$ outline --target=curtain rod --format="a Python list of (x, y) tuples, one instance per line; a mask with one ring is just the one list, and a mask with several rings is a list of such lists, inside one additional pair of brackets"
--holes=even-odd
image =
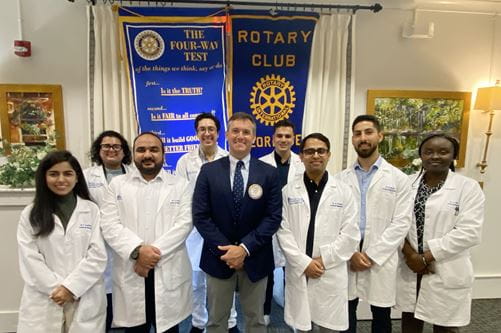
[[(272, 7), (285, 9), (296, 9), (300, 8), (307, 9), (346, 9), (355, 12), (359, 10), (369, 10), (376, 13), (382, 10), (382, 5), (378, 3), (371, 5), (359, 5), (337, 4), (310, 4), (267, 2), (236, 1), (214, 0), (170, 0), (127, 0), (127, 2), (132, 3), (136, 2), (138, 3), (143, 2), (159, 4), (160, 2), (163, 6), (167, 3), (207, 4), (231, 6), (231, 5), (242, 6)], [(105, 5), (108, 1), (110, 4), (126, 2), (125, 0), (101, 0)], [(100, 0), (86, 0), (94, 6)], [(73, 2), (76, 0), (69, 0), (68, 1)]]

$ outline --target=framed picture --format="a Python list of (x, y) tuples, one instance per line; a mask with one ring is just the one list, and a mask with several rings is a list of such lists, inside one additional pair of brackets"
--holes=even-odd
[(380, 152), (389, 162), (409, 173), (420, 169), (420, 160), (418, 154), (418, 147), (423, 138), (434, 131), (442, 131), (454, 137), (459, 141), (460, 147), (457, 163), (457, 167), (464, 167), (468, 129), (471, 92), (412, 91), (396, 90), (368, 90), (367, 101), (367, 113), (377, 116), (383, 127), (384, 139), (380, 146)]
[(3, 84), (0, 84), (0, 116), (3, 148), (8, 155), (10, 148), (17, 145), (32, 146), (43, 146), (50, 145), (55, 146), (59, 149), (65, 149), (65, 143), (64, 120), (62, 102), (62, 89), (60, 85)]

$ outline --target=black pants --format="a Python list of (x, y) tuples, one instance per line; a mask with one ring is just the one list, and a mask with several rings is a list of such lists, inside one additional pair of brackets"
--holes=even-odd
[[(145, 296), (146, 318), (146, 323), (142, 325), (131, 327), (125, 328), (125, 333), (149, 333), (151, 328), (151, 327), (155, 327), (156, 320), (155, 322), (156, 315), (155, 308), (155, 300), (154, 277), (154, 269), (151, 269), (145, 279)], [(180, 326), (176, 325), (165, 331), (164, 333), (179, 333), (179, 327)]]
[[(373, 333), (392, 333), (391, 318), (391, 307), (379, 307), (371, 305), (370, 307), (371, 309), (373, 320), (372, 318), (371, 331)], [(349, 301), (349, 329), (342, 333), (357, 333), (357, 319), (356, 312), (358, 305), (360, 299), (357, 298)]]
[(274, 272), (272, 271), (268, 276), (266, 291), (265, 297), (265, 301), (263, 311), (264, 315), (270, 315), (271, 311), (272, 298), (273, 294), (274, 278)]
[[(402, 312), (402, 318), (401, 323), (402, 333), (422, 333), (424, 328), (424, 321), (415, 318), (414, 313), (406, 312)], [(437, 325), (433, 325), (433, 333), (456, 333), (460, 332), (459, 327), (448, 327)], [(417, 273), (416, 292), (416, 299), (418, 297), (421, 285), (423, 275)]]
[(106, 321), (106, 332), (108, 332), (111, 328), (112, 321), (113, 317), (112, 304), (112, 295), (113, 294), (110, 293), (106, 294), (107, 298)]

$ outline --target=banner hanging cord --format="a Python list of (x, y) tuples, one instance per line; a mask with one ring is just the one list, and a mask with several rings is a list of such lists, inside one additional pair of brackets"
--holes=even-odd
[[(170, 3), (172, 6), (174, 3), (189, 4), (196, 4), (198, 5), (203, 4), (229, 6), (245, 6), (275, 8), (275, 11), (278, 7), (278, 1), (274, 2), (262, 2), (240, 1), (218, 0), (205, 0), (201, 1), (197, 0), (157, 0), (155, 1), (147, 1), (148, 6), (158, 6), (159, 4), (163, 7), (166, 3)], [(280, 7), (289, 9), (293, 11), (302, 8), (305, 12), (307, 9), (312, 10), (319, 10), (326, 9), (330, 10), (335, 9), (343, 9), (352, 11), (354, 13), (359, 10), (368, 10), (377, 13), (383, 9), (382, 5), (378, 3), (371, 5), (361, 5), (339, 4), (324, 4), (288, 3), (280, 3)], [(104, 4), (110, 4), (119, 3), (122, 7), (126, 2), (130, 7), (135, 3), (139, 5), (145, 2), (144, 0), (86, 0), (90, 4), (95, 5), (100, 1)], [(70, 2), (75, 2), (75, 0), (67, 0)]]

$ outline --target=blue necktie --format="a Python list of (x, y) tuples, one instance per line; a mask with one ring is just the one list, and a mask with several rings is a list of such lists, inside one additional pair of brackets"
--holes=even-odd
[(241, 204), (241, 200), (243, 196), (244, 190), (244, 186), (243, 177), (241, 171), (242, 168), (244, 164), (242, 161), (238, 161), (236, 167), (233, 182), (233, 188), (232, 193), (236, 218), (239, 219), (240, 213)]

